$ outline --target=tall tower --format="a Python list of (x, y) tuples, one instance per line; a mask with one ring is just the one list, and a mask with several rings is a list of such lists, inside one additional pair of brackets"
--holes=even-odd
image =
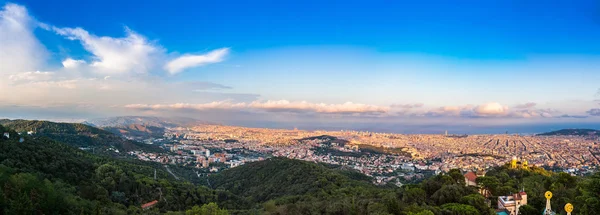
[(567, 213), (567, 215), (571, 215), (571, 213), (573, 210), (573, 205), (571, 203), (567, 203), (564, 208)]
[(517, 157), (515, 156), (514, 155), (511, 161), (511, 167), (512, 169), (516, 169), (517, 167)]
[(550, 200), (552, 197), (552, 193), (549, 191), (548, 190), (545, 194), (546, 199), (547, 199), (546, 203), (546, 207), (543, 214), (546, 215), (553, 215), (556, 213), (551, 210), (551, 205)]
[(210, 157), (210, 150), (208, 149), (206, 149), (206, 156), (207, 158)]

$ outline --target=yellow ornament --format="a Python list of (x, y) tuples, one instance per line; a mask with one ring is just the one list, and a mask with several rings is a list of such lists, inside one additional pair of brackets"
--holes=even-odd
[(566, 212), (571, 213), (573, 210), (573, 205), (571, 203), (567, 203), (564, 208)]
[(552, 193), (550, 191), (546, 191), (548, 192), (545, 192), (545, 196), (547, 199), (551, 199), (552, 197)]

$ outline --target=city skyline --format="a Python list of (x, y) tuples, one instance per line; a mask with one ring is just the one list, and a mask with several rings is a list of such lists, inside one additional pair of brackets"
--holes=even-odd
[(428, 4), (337, 2), (311, 2), (301, 5), (261, 2), (252, 3), (263, 6), (248, 10), (246, 3), (231, 4), (183, 2), (176, 4), (154, 1), (141, 6), (128, 1), (111, 11), (115, 4), (70, 2), (0, 1), (0, 76), (0, 117), (66, 120), (128, 115), (184, 116), (238, 125), (258, 127), (300, 127), (306, 129), (369, 129), (373, 130), (436, 133), (459, 128), (461, 133), (501, 132), (507, 130), (518, 132), (542, 132), (547, 128), (580, 127), (598, 128), (600, 120), (600, 62), (600, 35), (598, 3), (591, 1), (561, 2), (551, 1), (541, 5), (534, 2), (489, 3), (470, 1), (453, 4), (433, 1)]

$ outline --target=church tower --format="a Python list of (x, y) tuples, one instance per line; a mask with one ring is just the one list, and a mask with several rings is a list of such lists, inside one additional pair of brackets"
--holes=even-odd
[(511, 161), (511, 167), (512, 169), (516, 169), (517, 167), (517, 163), (518, 161), (516, 156), (513, 156), (512, 160)]
[(545, 194), (546, 199), (547, 199), (546, 203), (546, 207), (543, 213), (543, 215), (555, 215), (556, 213), (551, 210), (551, 205), (550, 200), (552, 197), (552, 193), (549, 191), (548, 190)]
[(573, 205), (571, 203), (567, 203), (564, 208), (567, 213), (567, 215), (571, 215), (571, 213), (573, 210)]

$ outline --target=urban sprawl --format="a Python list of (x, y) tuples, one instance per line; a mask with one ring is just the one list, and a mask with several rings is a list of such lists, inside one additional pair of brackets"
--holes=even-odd
[(418, 181), (429, 175), (437, 174), (457, 168), (466, 171), (482, 171), (495, 166), (504, 165), (516, 157), (520, 160), (528, 162), (529, 166), (537, 166), (556, 171), (562, 171), (577, 175), (581, 175), (593, 172), (600, 162), (600, 150), (598, 146), (598, 137), (566, 136), (539, 136), (510, 134), (494, 135), (450, 135), (446, 134), (430, 135), (413, 135), (356, 131), (312, 131), (281, 129), (252, 128), (216, 125), (201, 125), (193, 127), (168, 128), (163, 138), (144, 140), (148, 144), (158, 144), (167, 149), (168, 153), (152, 153), (133, 151), (128, 153), (142, 160), (193, 166), (206, 173), (215, 172), (274, 156), (339, 165), (344, 168), (351, 168), (373, 177), (375, 183), (394, 183), (400, 186), (404, 183)]

